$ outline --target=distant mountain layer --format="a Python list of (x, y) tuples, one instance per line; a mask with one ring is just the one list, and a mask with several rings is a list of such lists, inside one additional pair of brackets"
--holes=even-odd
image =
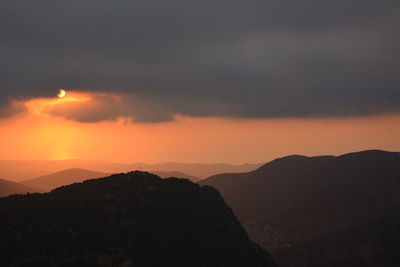
[(246, 164), (236, 165), (219, 163), (211, 164), (201, 164), (195, 163), (191, 164), (187, 163), (173, 163), (151, 164), (143, 164), (138, 163), (129, 165), (129, 169), (139, 169), (139, 167), (147, 171), (177, 171), (185, 173), (189, 175), (195, 176), (203, 179), (211, 175), (229, 172), (246, 172), (257, 169), (262, 164)]
[(88, 179), (104, 177), (110, 174), (97, 172), (81, 169), (70, 169), (47, 175), (34, 179), (24, 181), (20, 182), (25, 185), (40, 189), (46, 192), (54, 189), (58, 187), (75, 183), (84, 181)]
[(128, 164), (116, 163), (109, 161), (71, 160), (49, 161), (8, 161), (0, 160), (0, 177), (17, 182), (32, 179), (62, 170), (76, 168), (91, 170), (104, 173), (119, 173), (134, 170), (143, 170), (151, 172), (158, 171), (167, 172), (176, 171), (184, 173), (188, 175), (198, 177), (202, 179), (215, 174), (231, 172), (247, 172), (258, 168), (262, 164), (247, 164), (237, 165), (217, 163), (218, 164), (199, 164), (195, 163), (191, 164), (185, 163), (166, 163), (156, 164), (136, 163)]
[(254, 171), (240, 174), (224, 174), (213, 176), (200, 182), (201, 185), (210, 185), (218, 189), (246, 228), (253, 240), (272, 250), (293, 246), (316, 239), (324, 235), (372, 223), (389, 214), (400, 214), (400, 153), (374, 150), (348, 154), (337, 157), (331, 156), (308, 157), (302, 156), (289, 156), (272, 161)]
[(274, 266), (269, 254), (249, 240), (246, 233), (229, 208), (216, 190), (210, 187), (202, 187), (185, 179), (162, 179), (152, 174), (141, 172), (113, 175), (107, 178), (91, 180), (59, 188), (49, 193), (13, 196), (0, 199), (0, 241), (0, 266), (16, 265), (45, 266), (153, 266)]
[(197, 177), (186, 174), (181, 172), (175, 171), (152, 171), (150, 172), (162, 178), (172, 178), (170, 177), (177, 178), (183, 178), (191, 180), (193, 182), (199, 182), (201, 179)]
[(3, 197), (14, 194), (24, 194), (30, 192), (37, 192), (38, 190), (24, 185), (6, 180), (2, 179), (0, 179), (0, 197)]

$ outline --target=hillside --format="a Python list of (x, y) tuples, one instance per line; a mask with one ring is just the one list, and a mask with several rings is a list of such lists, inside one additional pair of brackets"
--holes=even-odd
[(400, 246), (400, 216), (387, 216), (368, 224), (325, 235), (317, 239), (297, 245), (295, 248), (285, 248), (277, 251), (278, 257), (281, 261), (281, 266), (300, 267), (318, 266), (331, 267), (335, 267), (339, 266), (344, 267), (396, 267), (400, 266), (400, 260), (399, 256)]
[(33, 179), (22, 181), (21, 183), (25, 185), (40, 189), (46, 192), (54, 189), (58, 187), (75, 183), (84, 181), (88, 179), (104, 177), (110, 175), (106, 173), (96, 172), (83, 169), (74, 168), (76, 169), (70, 169), (43, 176)]
[(0, 217), (0, 255), (0, 265), (44, 265), (75, 266), (79, 265), (134, 266), (274, 266), (268, 253), (249, 241), (247, 234), (216, 190), (210, 187), (202, 187), (185, 179), (162, 179), (152, 174), (141, 172), (133, 172), (125, 174), (120, 174), (101, 179), (90, 180), (57, 189), (49, 193), (14, 196), (0, 199), (0, 209), (3, 213)]
[(37, 192), (38, 190), (24, 185), (6, 180), (2, 179), (0, 179), (0, 197), (3, 197), (14, 194), (24, 194), (30, 192)]
[(225, 174), (213, 176), (200, 182), (201, 185), (210, 185), (218, 189), (248, 231), (253, 240), (272, 250), (278, 249), (299, 244), (309, 240), (314, 240), (323, 235), (370, 223), (392, 213), (397, 214), (400, 210), (400, 153), (379, 151), (364, 151), (343, 155), (338, 157), (330, 156), (311, 157), (299, 156), (290, 156), (271, 161), (253, 172), (238, 174)]

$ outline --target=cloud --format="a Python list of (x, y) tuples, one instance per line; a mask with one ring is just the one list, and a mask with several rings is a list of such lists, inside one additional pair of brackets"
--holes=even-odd
[(157, 122), (171, 119), (176, 114), (195, 116), (266, 117), (348, 116), (400, 111), (400, 2), (392, 0), (340, 0), (336, 1), (306, 0), (302, 1), (288, 0), (261, 1), (257, 0), (153, 1), (98, 0), (66, 1), (17, 1), (5, 0), (0, 5), (0, 73), (0, 98), (5, 106), (10, 100), (51, 96), (59, 87), (79, 91), (102, 91), (126, 96), (122, 102), (98, 98), (94, 106), (80, 106), (76, 113), (67, 112), (68, 108), (53, 110), (54, 114), (81, 121), (92, 121), (115, 118), (119, 114), (135, 117), (139, 121)]
[(112, 95), (94, 94), (86, 101), (63, 101), (54, 105), (50, 105), (45, 108), (44, 112), (52, 115), (66, 118), (66, 119), (89, 123), (103, 121), (115, 121), (121, 118), (128, 119), (130, 118), (137, 122), (159, 122), (172, 120), (174, 114), (162, 107), (162, 104), (156, 103), (143, 102), (141, 98), (130, 96), (119, 97)]
[(22, 102), (17, 102), (9, 101), (11, 102), (4, 101), (0, 101), (0, 119), (2, 118), (6, 118), (14, 116), (23, 112), (27, 110), (26, 109)]

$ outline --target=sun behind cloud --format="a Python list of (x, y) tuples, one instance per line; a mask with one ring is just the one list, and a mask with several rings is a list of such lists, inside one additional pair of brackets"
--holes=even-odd
[(65, 90), (63, 89), (59, 89), (58, 92), (57, 96), (60, 98), (64, 98), (66, 95), (67, 94)]
[(28, 113), (38, 115), (45, 113), (50, 109), (55, 106), (65, 103), (75, 102), (84, 103), (90, 102), (91, 98), (91, 95), (86, 93), (78, 93), (76, 92), (67, 94), (64, 89), (59, 89), (64, 91), (64, 93), (60, 92), (59, 91), (58, 98), (36, 98), (28, 100), (23, 102), (23, 104), (28, 112)]

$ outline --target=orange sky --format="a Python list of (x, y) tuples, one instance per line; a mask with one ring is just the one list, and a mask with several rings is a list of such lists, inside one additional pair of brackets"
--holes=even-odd
[(0, 159), (15, 159), (19, 160), (44, 159), (109, 159), (116, 162), (144, 162), (148, 163), (173, 162), (200, 162), (204, 163), (215, 162), (241, 163), (248, 162), (264, 162), (283, 155), (294, 154), (316, 155), (321, 154), (338, 154), (367, 149), (381, 149), (400, 152), (400, 114), (383, 115), (371, 117), (289, 119), (242, 119), (220, 118), (191, 118), (177, 115), (175, 121), (158, 123), (135, 123), (129, 118), (121, 118), (120, 120), (91, 123), (84, 123), (70, 120), (50, 114), (47, 109), (65, 102), (90, 102), (90, 96), (83, 93), (68, 96), (64, 99), (35, 99), (22, 103), (26, 108), (26, 112), (13, 117), (0, 120), (1, 143)]

